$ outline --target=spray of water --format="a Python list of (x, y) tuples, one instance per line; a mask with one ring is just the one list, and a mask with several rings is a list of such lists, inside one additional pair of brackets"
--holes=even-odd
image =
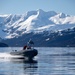
[(23, 58), (23, 56), (17, 55), (12, 55), (9, 53), (0, 53), (0, 61), (2, 59), (7, 60), (12, 58), (16, 58), (14, 59), (19, 58)]

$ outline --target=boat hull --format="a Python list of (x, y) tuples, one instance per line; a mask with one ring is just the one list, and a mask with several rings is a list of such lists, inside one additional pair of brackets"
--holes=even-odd
[(33, 59), (35, 55), (36, 56), (38, 53), (39, 52), (35, 49), (32, 50), (30, 49), (26, 50), (17, 51), (13, 52), (10, 52), (11, 55), (20, 55), (24, 57), (27, 57), (29, 59)]

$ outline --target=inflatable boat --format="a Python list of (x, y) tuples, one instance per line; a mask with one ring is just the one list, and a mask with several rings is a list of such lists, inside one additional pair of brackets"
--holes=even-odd
[(35, 49), (27, 49), (25, 50), (21, 50), (17, 51), (17, 50), (10, 52), (11, 55), (19, 55), (24, 57), (25, 59), (27, 57), (29, 60), (34, 58), (38, 53), (39, 52)]

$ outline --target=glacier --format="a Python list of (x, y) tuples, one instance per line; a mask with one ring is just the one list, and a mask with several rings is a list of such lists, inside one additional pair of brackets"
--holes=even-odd
[(29, 11), (25, 13), (20, 15), (21, 14), (14, 14), (16, 15), (8, 14), (0, 15), (0, 38), (5, 39), (10, 39), (16, 37), (22, 36), (23, 34), (27, 34), (33, 32), (35, 34), (39, 33), (37, 34), (44, 33), (44, 31), (46, 31), (53, 32), (51, 31), (55, 32), (65, 30), (70, 28), (71, 29), (75, 27), (75, 16), (68, 15), (63, 13), (58, 13), (54, 11), (44, 11), (41, 9), (40, 9), (33, 11)]

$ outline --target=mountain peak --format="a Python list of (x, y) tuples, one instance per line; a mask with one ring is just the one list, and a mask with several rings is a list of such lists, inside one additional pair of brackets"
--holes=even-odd
[(35, 11), (29, 11), (27, 12), (23, 15), (5, 15), (5, 17), (0, 16), (0, 36), (3, 38), (12, 38), (17, 37), (21, 35), (25, 34), (29, 32), (32, 32), (37, 33), (38, 31), (38, 33), (46, 31), (50, 31), (48, 32), (53, 31), (57, 31), (66, 29), (75, 27), (75, 17), (73, 16), (68, 16), (63, 13), (58, 13), (54, 11), (46, 11), (48, 12), (41, 10), (43, 9), (39, 9)]
[(68, 16), (68, 15), (63, 13), (59, 13), (59, 17), (62, 18), (64, 18)]
[(41, 12), (39, 13), (45, 12), (41, 9), (37, 9), (37, 12)]
[(54, 11), (50, 11), (46, 12), (48, 11), (44, 11), (41, 9), (39, 9), (37, 10), (38, 14), (45, 16), (46, 15), (50, 17), (55, 15), (58, 14)]
[(28, 16), (28, 17), (32, 15), (36, 15), (38, 13), (35, 11), (28, 11), (27, 13), (26, 11), (26, 16)]

